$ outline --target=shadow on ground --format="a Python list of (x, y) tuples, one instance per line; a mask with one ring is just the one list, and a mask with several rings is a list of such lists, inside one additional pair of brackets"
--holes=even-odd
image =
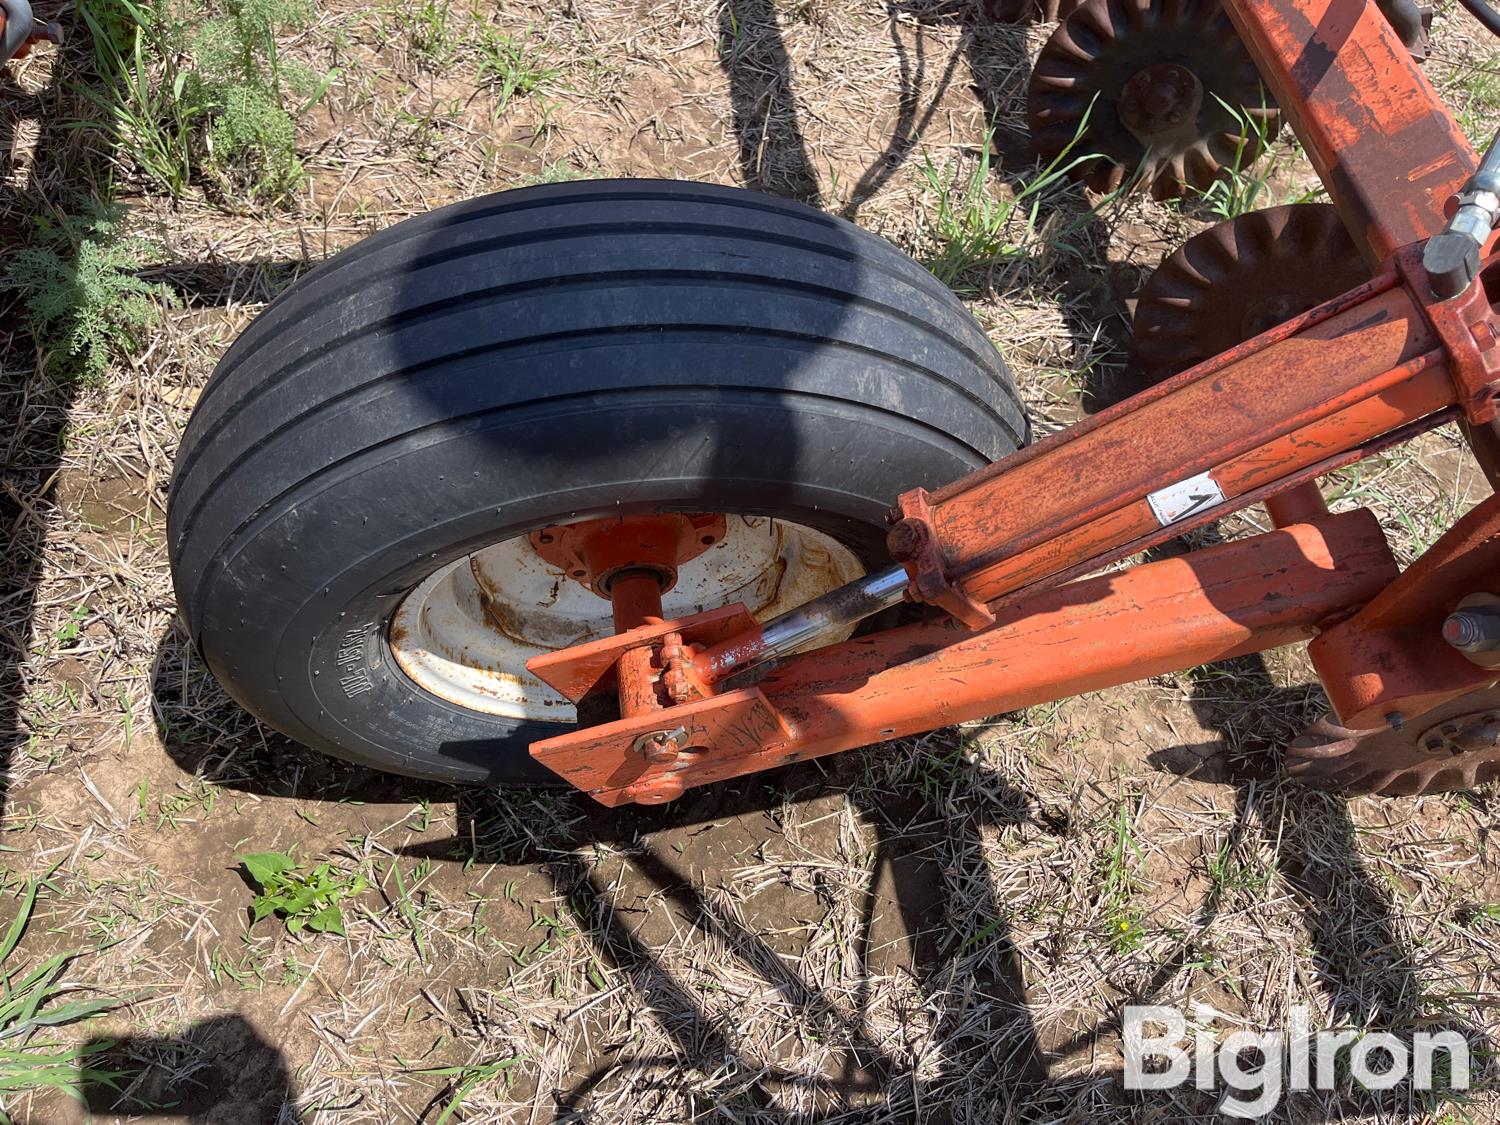
[(132, 1037), (121, 1040), (92, 1040), (81, 1051), (95, 1077), (81, 1082), (80, 1094), (90, 1113), (137, 1121), (165, 1118), (212, 1122), (216, 1125), (303, 1125), (306, 1119), (296, 1107), (296, 1092), (284, 1056), (241, 1016), (227, 1015), (194, 1023), (179, 1036), (169, 1039)]
[[(1044, 1048), (1028, 1002), (1027, 981), (1046, 969), (1024, 964), (1010, 937), (1008, 920), (1026, 904), (996, 895), (983, 834), (1025, 823), (1056, 837), (1075, 831), (1068, 814), (966, 757), (961, 731), (939, 731), (912, 748), (873, 749), (694, 790), (670, 806), (606, 809), (571, 791), (458, 789), (391, 777), (326, 758), (268, 734), (259, 747), (228, 758), (193, 741), (193, 724), (220, 746), (219, 730), (243, 717), (199, 669), (187, 711), (177, 710), (184, 682), (175, 679), (155, 698), (164, 743), (181, 766), (227, 788), (303, 801), (454, 801), (458, 828), (453, 839), (414, 844), (398, 853), (416, 860), (541, 870), (602, 962), (626, 977), (640, 1005), (673, 1044), (672, 1056), (641, 1059), (606, 1047), (549, 1093), (559, 1120), (588, 1120), (600, 1089), (639, 1068), (700, 1066), (706, 1058), (737, 1076), (741, 1092), (722, 1107), (755, 1122), (810, 1120), (780, 1108), (783, 1095), (815, 1085), (823, 1120), (855, 1120), (875, 1111), (904, 1120), (1080, 1121), (1107, 1111), (1143, 1112), (1174, 1121), (1213, 1120), (1214, 1092), (1126, 1090), (1118, 1068), (1071, 1073), (1079, 1059), (1119, 1056), (1118, 1018)], [(1221, 738), (1158, 752), (1153, 766), (1237, 789), (1231, 847), (1255, 832), (1275, 847), (1275, 871), (1303, 912), (1313, 951), (1310, 976), (1344, 1026), (1397, 1031), (1456, 1029), (1470, 1042), (1478, 1081), (1493, 1051), (1485, 1033), (1425, 1001), (1414, 952), (1399, 935), (1392, 898), (1363, 863), (1347, 808), (1334, 797), (1275, 784), (1275, 751), (1298, 714), (1311, 715), (1322, 705), (1317, 687), (1277, 689), (1256, 657), (1193, 672), (1193, 710)], [(845, 802), (876, 837), (857, 933), (848, 936), (859, 977), (909, 973), (937, 1021), (930, 1054), (941, 1062), (919, 1074), (867, 1028), (867, 1010), (841, 1008), (801, 976), (787, 949), (725, 906), (699, 853), (694, 871), (671, 841), (732, 824), (744, 835), (770, 839), (793, 807)], [(787, 1010), (787, 1020), (843, 1045), (841, 1066), (815, 1077), (736, 1052), (732, 1026), (706, 1010), (694, 983), (666, 968), (658, 948), (685, 929), (723, 949)], [(1181, 973), (1206, 951), (1199, 943), (1220, 912), (1218, 894), (1208, 894), (1174, 952), (1135, 971), (1123, 1004), (1185, 1005)], [(1401, 1087), (1385, 1093), (1350, 1093), (1334, 1112), (1310, 1098), (1287, 1103), (1298, 1122), (1341, 1120), (1346, 1112), (1398, 1112), (1414, 1095)], [(901, 785), (872, 785), (868, 771), (889, 754), (912, 755), (912, 768)], [(666, 904), (674, 929), (648, 917), (653, 899)], [(605, 875), (604, 854), (621, 863), (613, 878)]]

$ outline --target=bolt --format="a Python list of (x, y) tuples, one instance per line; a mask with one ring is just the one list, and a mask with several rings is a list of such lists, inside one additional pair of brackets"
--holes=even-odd
[(917, 519), (909, 518), (900, 521), (893, 526), (888, 534), (887, 547), (894, 561), (904, 563), (914, 560), (922, 550), (927, 538), (927, 530), (925, 522)]
[(1164, 82), (1155, 86), (1149, 91), (1144, 99), (1145, 106), (1148, 112), (1154, 115), (1162, 115), (1172, 108), (1177, 98), (1177, 92), (1171, 84)]
[(637, 738), (633, 745), (633, 750), (643, 755), (647, 761), (653, 764), (663, 764), (673, 762), (680, 753), (683, 739), (686, 735), (686, 730), (680, 727), (673, 731), (660, 731), (647, 733)]
[(1392, 711), (1386, 715), (1386, 720), (1391, 729), (1399, 731), (1403, 728), (1405, 721), (1404, 713), (1400, 711)]
[(1473, 606), (1453, 612), (1445, 619), (1442, 629), (1444, 640), (1454, 648), (1467, 653), (1482, 653), (1500, 651), (1500, 613), (1492, 606)]
[(672, 702), (679, 705), (690, 701), (693, 693), (685, 672), (678, 668), (669, 668), (662, 674), (662, 682)]
[(663, 669), (661, 681), (673, 703), (679, 705), (689, 702), (696, 694), (688, 673), (691, 659), (683, 644), (681, 633), (670, 633), (663, 637), (659, 653), (660, 664)]

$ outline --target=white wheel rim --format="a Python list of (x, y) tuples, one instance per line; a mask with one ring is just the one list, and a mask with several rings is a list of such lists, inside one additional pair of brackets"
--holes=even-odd
[[(577, 721), (572, 703), (526, 671), (527, 659), (613, 633), (611, 604), (543, 561), (523, 535), (497, 543), (445, 566), (425, 579), (404, 598), (391, 623), (390, 645), (398, 665), (413, 682), (440, 698), (475, 711), (504, 718), (570, 723)], [(824, 533), (785, 520), (730, 515), (723, 540), (679, 568), (676, 585), (663, 595), (663, 612), (671, 619), (742, 601), (759, 621), (767, 620), (863, 575), (866, 571), (852, 551)]]

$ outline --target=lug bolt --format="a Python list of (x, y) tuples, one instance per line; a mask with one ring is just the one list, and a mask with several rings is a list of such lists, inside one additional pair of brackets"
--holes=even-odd
[(1172, 108), (1177, 96), (1176, 91), (1172, 85), (1165, 83), (1161, 83), (1149, 90), (1144, 100), (1146, 111), (1155, 115), (1162, 115)]

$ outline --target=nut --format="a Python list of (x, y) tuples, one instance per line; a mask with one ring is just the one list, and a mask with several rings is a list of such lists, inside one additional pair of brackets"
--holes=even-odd
[(680, 705), (689, 702), (698, 694), (693, 685), (689, 672), (691, 656), (683, 644), (681, 633), (670, 633), (663, 637), (659, 653), (660, 664), (663, 669), (661, 681), (672, 703)]
[(633, 750), (641, 755), (649, 762), (655, 764), (663, 764), (672, 762), (678, 757), (687, 733), (685, 728), (680, 727), (675, 730), (650, 732), (639, 736), (633, 743)]
[(923, 550), (928, 540), (927, 527), (926, 522), (915, 518), (907, 518), (901, 520), (892, 527), (888, 535), (887, 548), (893, 560), (902, 563), (914, 561)]

